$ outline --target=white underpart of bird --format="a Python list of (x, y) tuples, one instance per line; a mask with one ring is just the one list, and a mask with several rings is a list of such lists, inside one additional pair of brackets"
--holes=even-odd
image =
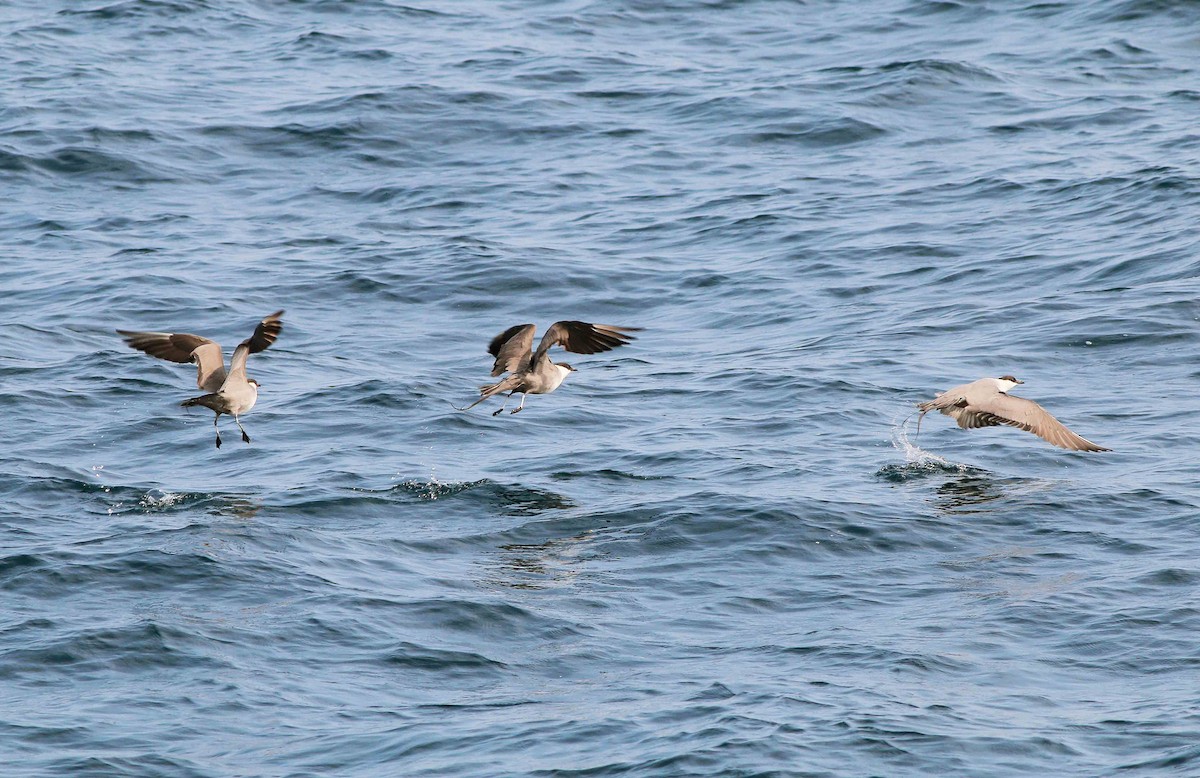
[(532, 324), (515, 325), (496, 336), (489, 345), (488, 351), (495, 359), (491, 376), (510, 373), (499, 382), (482, 386), (480, 398), (461, 410), (468, 410), (488, 398), (507, 391), (504, 404), (491, 415), (498, 415), (505, 409), (508, 400), (515, 393), (522, 394), (521, 403), (510, 412), (514, 414), (522, 410), (529, 394), (547, 394), (555, 391), (575, 368), (565, 363), (554, 363), (549, 356), (550, 347), (559, 346), (573, 353), (590, 354), (608, 351), (636, 340), (630, 333), (640, 331), (641, 328), (588, 323), (580, 321), (564, 320), (550, 325), (534, 353), (532, 346), (536, 327)]
[(998, 378), (984, 378), (946, 390), (932, 400), (918, 404), (922, 419), (928, 411), (936, 410), (955, 419), (959, 427), (967, 429), (1004, 425), (1029, 431), (1056, 446), (1069, 450), (1090, 452), (1111, 451), (1081, 437), (1070, 430), (1036, 402), (1008, 394), (1009, 390), (1022, 382), (1009, 374)]
[(197, 367), (197, 384), (206, 394), (183, 401), (182, 407), (203, 406), (215, 411), (214, 426), (216, 430), (216, 447), (221, 448), (221, 438), (217, 423), (222, 413), (233, 416), (244, 441), (249, 444), (250, 440), (240, 421), (240, 415), (250, 412), (257, 400), (259, 383), (246, 375), (246, 363), (249, 355), (263, 351), (275, 342), (282, 329), (282, 309), (262, 319), (251, 336), (236, 346), (227, 372), (221, 347), (214, 341), (197, 335), (181, 333), (145, 332), (118, 330), (128, 345), (152, 356), (177, 363), (194, 363)]

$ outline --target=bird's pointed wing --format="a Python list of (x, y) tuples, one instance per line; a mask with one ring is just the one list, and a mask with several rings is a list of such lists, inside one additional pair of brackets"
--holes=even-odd
[(1006, 425), (1032, 432), (1053, 445), (1069, 450), (1082, 451), (1110, 451), (1075, 434), (1037, 403), (1030, 400), (1001, 393), (962, 410), (956, 418), (960, 427), (967, 428)]
[(535, 362), (541, 359), (553, 345), (560, 345), (566, 350), (574, 353), (587, 354), (605, 352), (626, 344), (635, 339), (630, 333), (640, 331), (642, 328), (587, 323), (579, 321), (558, 321), (547, 330), (540, 343), (534, 358)]
[(129, 346), (161, 359), (179, 363), (189, 363), (193, 361), (193, 353), (197, 347), (206, 344), (217, 345), (212, 341), (198, 335), (179, 333), (145, 332), (117, 330)]
[(230, 377), (237, 375), (244, 379), (246, 362), (249, 354), (263, 351), (275, 342), (282, 330), (283, 325), (281, 319), (284, 311), (280, 310), (264, 318), (257, 326), (253, 335), (239, 344), (231, 358), (229, 373)]
[(283, 325), (281, 319), (284, 311), (280, 310), (273, 313), (261, 320), (252, 336), (243, 343), (248, 346), (249, 353), (257, 353), (263, 351), (275, 342), (282, 330)]
[(180, 333), (145, 332), (117, 330), (129, 346), (157, 358), (179, 363), (195, 363), (197, 367), (197, 386), (206, 391), (216, 391), (224, 380), (225, 372), (223, 356), (220, 346), (212, 340), (192, 334)]
[(517, 372), (527, 367), (531, 355), (533, 338), (536, 328), (535, 324), (521, 324), (509, 328), (495, 337), (489, 344), (488, 351), (495, 359), (491, 375), (498, 376), (505, 372)]

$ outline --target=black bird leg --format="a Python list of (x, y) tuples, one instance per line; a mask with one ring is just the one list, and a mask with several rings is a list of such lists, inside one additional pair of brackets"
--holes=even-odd
[(244, 442), (248, 444), (251, 442), (250, 438), (240, 423), (240, 419), (235, 415), (235, 422), (241, 432), (242, 438)]
[(512, 395), (515, 390), (512, 390), (506, 395), (501, 407), (497, 410), (492, 413), (493, 416), (496, 416), (503, 412), (506, 406), (508, 401)]

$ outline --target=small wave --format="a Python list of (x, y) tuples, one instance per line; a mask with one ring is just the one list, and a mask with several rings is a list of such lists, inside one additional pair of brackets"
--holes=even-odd
[(618, 481), (630, 480), (641, 481), (671, 480), (673, 476), (650, 475), (634, 473), (610, 468), (603, 468), (598, 470), (584, 471), (557, 471), (550, 474), (550, 478), (558, 480), (592, 479)]
[(879, 68), (882, 73), (902, 72), (931, 85), (943, 85), (947, 83), (969, 83), (978, 81), (999, 82), (1000, 78), (996, 74), (984, 67), (971, 63), (932, 58), (894, 61)]
[(101, 20), (122, 20), (146, 17), (164, 17), (173, 18), (180, 14), (209, 10), (211, 6), (203, 2), (182, 2), (167, 0), (128, 0), (90, 9), (64, 9), (57, 12), (60, 16), (71, 16), (88, 17)]
[(14, 151), (10, 148), (0, 148), (0, 169), (9, 172), (22, 172), (30, 169), (31, 165), (28, 157)]
[(66, 146), (39, 158), (29, 160), (33, 165), (49, 173), (65, 177), (85, 177), (139, 184), (171, 181), (171, 176), (152, 167), (144, 161), (136, 161), (133, 157), (99, 149), (77, 146)]
[(470, 482), (442, 482), (432, 475), (427, 481), (422, 481), (413, 479), (407, 480), (399, 484), (395, 489), (407, 492), (422, 500), (434, 501), (487, 483), (487, 479)]
[(536, 488), (502, 484), (486, 478), (474, 481), (454, 482), (442, 482), (432, 473), (428, 480), (411, 479), (398, 483), (392, 490), (410, 494), (423, 501), (434, 501), (470, 492), (474, 498), (519, 514), (531, 514), (550, 509), (564, 509), (574, 507), (574, 503), (569, 498), (556, 493)]
[(381, 658), (382, 662), (393, 667), (428, 673), (434, 673), (446, 680), (455, 678), (474, 677), (490, 678), (507, 669), (505, 663), (490, 658), (477, 652), (429, 647), (405, 641)]
[(837, 147), (872, 140), (887, 133), (885, 128), (850, 117), (842, 117), (813, 122), (783, 122), (767, 125), (754, 132), (735, 133), (725, 140), (726, 144), (741, 145), (754, 145), (791, 143), (802, 146), (815, 147)]
[(137, 673), (149, 668), (194, 669), (223, 669), (228, 665), (222, 660), (195, 648), (196, 638), (194, 634), (173, 626), (145, 621), (139, 623), (70, 632), (11, 652), (7, 658), (10, 663), (7, 674), (29, 677), (48, 677), (100, 671)]

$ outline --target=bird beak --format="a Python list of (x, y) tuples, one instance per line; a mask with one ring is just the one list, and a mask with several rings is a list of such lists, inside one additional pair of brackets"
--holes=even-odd
[(1022, 380), (1016, 380), (1016, 383), (1019, 384), (1023, 384), (1026, 383)]

